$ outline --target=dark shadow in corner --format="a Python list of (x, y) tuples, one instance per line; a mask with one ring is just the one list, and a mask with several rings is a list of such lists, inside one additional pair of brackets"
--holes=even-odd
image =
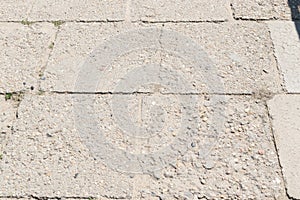
[(300, 41), (300, 0), (288, 0), (288, 3), (291, 10), (291, 16), (293, 21), (294, 21), (296, 29), (298, 34), (298, 36)]

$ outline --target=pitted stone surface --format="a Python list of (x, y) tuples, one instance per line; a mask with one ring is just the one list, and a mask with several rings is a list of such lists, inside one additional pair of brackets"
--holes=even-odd
[[(128, 198), (136, 196), (147, 199), (157, 197), (170, 199), (180, 197), (233, 198), (241, 199), (250, 197), (265, 199), (272, 199), (282, 193), (282, 180), (280, 176), (280, 170), (272, 140), (271, 130), (267, 120), (267, 112), (262, 102), (248, 97), (228, 97), (225, 104), (220, 104), (226, 117), (224, 132), (220, 133), (218, 142), (206, 158), (201, 157), (201, 148), (205, 142), (210, 142), (210, 138), (207, 134), (208, 127), (212, 126), (211, 113), (218, 111), (218, 105), (208, 105), (212, 96), (203, 96), (206, 101), (200, 101), (199, 114), (201, 118), (200, 127), (196, 130), (199, 136), (183, 155), (173, 159), (174, 163), (165, 167), (153, 174), (147, 175), (130, 174), (118, 172), (107, 167), (107, 163), (101, 163), (101, 159), (95, 159), (82, 141), (74, 126), (73, 109), (75, 95), (50, 94), (48, 95), (27, 95), (20, 105), (18, 119), (14, 126), (15, 131), (10, 139), (6, 148), (6, 154), (0, 164), (1, 171), (0, 194), (17, 196), (28, 195), (53, 197), (58, 196), (66, 196)], [(118, 140), (113, 137), (118, 136), (117, 129), (109, 122), (114, 120), (110, 114), (111, 105), (108, 100), (114, 95), (96, 95), (93, 111), (101, 128), (107, 131), (113, 142)], [(150, 95), (143, 104), (144, 110), (141, 115), (147, 123), (147, 106), (153, 103), (155, 96)], [(134, 101), (129, 99), (130, 105), (129, 111), (133, 113), (139, 112), (136, 108), (139, 101), (139, 94)], [(112, 143), (120, 149), (124, 145), (130, 147), (130, 141), (121, 139), (122, 143)], [(209, 162), (214, 164), (208, 170), (202, 166)], [(87, 100), (95, 96), (83, 94), (83, 98)], [(166, 135), (162, 137), (175, 137)]]
[(132, 20), (150, 21), (153, 22), (158, 21), (162, 22), (167, 21), (187, 21), (185, 22), (193, 21), (223, 21), (227, 20), (231, 18), (230, 13), (229, 0), (220, 0), (196, 1), (198, 0), (188, 1), (164, 0), (153, 1), (131, 0), (131, 12)]
[[(126, 72), (128, 68), (152, 62), (166, 66), (173, 66), (180, 73), (184, 73), (188, 80), (201, 90), (201, 85), (207, 83), (200, 77), (193, 77), (193, 73), (186, 70), (195, 64), (185, 60), (179, 55), (169, 54), (164, 41), (167, 41), (170, 34), (164, 34), (164, 30), (170, 30), (182, 35), (187, 38), (191, 38), (207, 55), (216, 68), (214, 76), (224, 83), (224, 90), (214, 92), (245, 93), (251, 93), (258, 90), (269, 90), (273, 92), (280, 91), (280, 79), (272, 49), (272, 42), (268, 33), (268, 28), (265, 23), (249, 22), (241, 22), (239, 23), (205, 24), (166, 24), (162, 30), (162, 52), (166, 51), (166, 54), (154, 53), (158, 50), (145, 50), (143, 53), (135, 50), (128, 50), (128, 54), (123, 55), (123, 57), (117, 58), (110, 68), (115, 69), (114, 73), (122, 75), (122, 70)], [(58, 91), (75, 91), (74, 86), (76, 79), (80, 74), (80, 67), (84, 65), (84, 60), (88, 57), (88, 53), (96, 49), (99, 45), (105, 41), (109, 41), (108, 35), (117, 33), (118, 31), (123, 32), (126, 26), (118, 25), (79, 24), (67, 23), (63, 28), (58, 36), (54, 49), (47, 66), (45, 73), (45, 80), (41, 82), (43, 90)], [(101, 92), (114, 91), (114, 87), (108, 87), (95, 90)], [(140, 26), (135, 26), (130, 30), (140, 29)], [(175, 43), (174, 48), (180, 48), (179, 44)], [(106, 82), (117, 80), (116, 77)], [(103, 73), (109, 73), (109, 70), (104, 70)], [(115, 70), (116, 66), (120, 67)]]
[(171, 0), (142, 1), (137, 0), (2, 0), (0, 6), (0, 200), (67, 199), (72, 200), (97, 199), (101, 200), (116, 199), (151, 200), (174, 199), (247, 199), (288, 200), (287, 195), (293, 199), (300, 199), (299, 188), (299, 145), (300, 73), (299, 68), (300, 56), (300, 0), (206, 0), (193, 0), (189, 1)]
[(55, 29), (53, 24), (43, 23), (37, 24), (33, 24), (30, 26), (14, 23), (0, 23), (0, 45), (4, 48), (0, 52), (0, 74), (1, 72), (0, 89), (0, 93), (19, 91), (26, 89), (30, 89), (32, 85), (34, 90), (37, 86), (37, 81), (39, 77), (39, 73), (48, 58), (49, 46), (55, 34)]
[(280, 0), (250, 0), (246, 1), (240, 0), (231, 0), (231, 5), (233, 10), (233, 14), (235, 18), (240, 19), (292, 19), (292, 18), (296, 19), (300, 19), (300, 15), (292, 17), (291, 9), (289, 6), (288, 1), (291, 2), (299, 2), (299, 0), (288, 0), (284, 1)]
[(19, 119), (14, 125), (14, 134), (9, 139), (3, 158), (0, 163), (1, 174), (0, 191), (0, 196), (40, 196), (55, 197), (59, 196), (82, 197), (102, 197), (106, 196), (114, 198), (130, 198), (132, 189), (132, 184), (128, 175), (123, 175), (107, 168), (101, 163), (93, 158), (81, 142), (79, 137), (74, 130), (74, 125), (72, 109), (72, 101), (70, 97), (65, 95), (43, 96), (27, 95), (19, 107), (18, 112)]
[[(253, 22), (237, 22), (235, 23), (209, 24), (178, 24), (166, 25), (164, 28), (173, 30), (185, 35), (193, 39), (202, 47), (216, 67), (218, 76), (224, 83), (224, 93), (250, 93), (262, 90), (267, 90), (275, 92), (280, 90), (280, 79), (272, 49), (272, 43), (271, 39), (268, 35), (268, 28), (266, 24)], [(199, 85), (200, 81), (196, 84)]]
[(12, 100), (5, 100), (5, 96), (4, 95), (0, 95), (0, 157), (2, 160), (3, 154), (3, 152), (7, 142), (7, 140), (10, 135), (12, 130), (12, 126), (14, 121), (16, 117), (16, 111), (17, 107), (16, 103)]
[[(280, 169), (272, 140), (271, 130), (268, 121), (266, 121), (266, 110), (261, 102), (256, 102), (252, 98), (236, 97), (229, 98), (226, 106), (226, 115), (227, 117), (225, 133), (221, 135), (218, 143), (211, 153), (209, 159), (202, 160), (192, 154), (187, 155), (181, 160), (177, 160), (176, 166), (171, 166), (164, 168), (161, 172), (161, 177), (158, 182), (153, 181), (145, 185), (140, 185), (139, 191), (146, 194), (155, 191), (156, 195), (171, 199), (175, 197), (186, 198), (186, 196), (196, 196), (197, 198), (218, 199), (242, 199), (247, 198), (272, 199), (284, 192), (282, 187), (283, 183), (280, 174)], [(212, 162), (214, 167), (206, 170), (203, 166), (207, 161)], [(165, 193), (161, 191), (170, 191)]]
[(33, 6), (28, 19), (34, 21), (68, 21), (72, 20), (81, 21), (108, 21), (106, 20), (115, 21), (124, 20), (125, 14), (125, 0), (72, 0), (67, 1), (63, 0), (46, 0), (44, 1), (36, 1)]
[[(281, 22), (269, 22), (268, 23), (275, 48), (275, 54), (278, 61), (279, 67), (283, 74), (286, 88), (288, 92), (296, 93), (300, 93), (300, 70), (299, 66), (300, 60), (300, 37), (299, 33), (297, 33), (295, 25), (293, 22)], [(300, 27), (300, 22), (296, 22), (299, 27)]]
[[(89, 24), (81, 23), (65, 23), (59, 33), (55, 43), (54, 48), (45, 71), (43, 79), (41, 82), (41, 86), (43, 90), (58, 91), (76, 91), (75, 84), (80, 74), (89, 55), (99, 47), (103, 42), (108, 40), (115, 35), (132, 30), (136, 30), (137, 26), (120, 23), (87, 23)], [(127, 73), (128, 69), (127, 64), (134, 64), (134, 66), (141, 63), (144, 60), (153, 60), (158, 62), (160, 58), (158, 54), (149, 50), (142, 54), (134, 53), (133, 61), (120, 58), (121, 62), (125, 60), (128, 63), (120, 63), (118, 59), (115, 62), (119, 70), (111, 72), (107, 70), (102, 71), (109, 77), (104, 76), (99, 77), (99, 80), (102, 80), (104, 85), (99, 85), (99, 91), (112, 91), (115, 89), (111, 87), (110, 81), (118, 80), (119, 77)], [(82, 92), (86, 92), (90, 88), (85, 88)], [(156, 44), (159, 44), (159, 38), (156, 39)], [(154, 27), (160, 28), (162, 26), (159, 25)], [(145, 29), (148, 25), (142, 25)], [(149, 59), (146, 55), (151, 56)]]
[(0, 21), (19, 21), (26, 20), (33, 4), (36, 1), (34, 0), (3, 0), (2, 2), (1, 0), (0, 11)]
[(276, 143), (277, 148), (279, 153), (279, 157), (284, 177), (285, 178), (287, 191), (290, 197), (297, 199), (300, 199), (300, 192), (299, 190), (300, 186), (299, 182), (300, 176), (300, 154), (299, 156), (300, 149), (299, 145), (300, 141), (300, 123), (300, 95), (278, 95), (268, 102), (270, 113), (272, 117), (273, 127)]

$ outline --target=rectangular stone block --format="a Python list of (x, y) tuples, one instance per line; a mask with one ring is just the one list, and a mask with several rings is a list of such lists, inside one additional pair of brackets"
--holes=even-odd
[[(53, 52), (49, 60), (42, 83), (43, 90), (50, 91), (104, 92), (129, 92), (129, 85), (137, 85), (142, 78), (146, 82), (148, 77), (153, 78), (153, 72), (144, 74), (143, 70), (151, 65), (153, 69), (157, 66), (161, 66), (159, 80), (152, 81), (166, 86), (166, 92), (189, 93), (200, 93), (204, 92), (213, 93), (251, 93), (261, 90), (275, 92), (282, 90), (280, 77), (277, 68), (267, 25), (263, 23), (251, 22), (241, 22), (237, 23), (207, 24), (168, 24), (163, 27), (159, 25), (138, 25), (128, 26), (124, 24), (88, 24), (66, 23), (58, 35)], [(78, 77), (86, 76), (86, 81), (96, 81), (94, 87), (98, 83), (97, 88), (87, 87), (85, 89), (75, 88)], [(121, 49), (125, 49), (122, 55), (115, 56), (113, 61), (102, 67), (104, 61), (99, 62), (99, 58), (109, 58)], [(128, 82), (116, 91), (116, 86), (122, 79), (131, 80), (134, 72), (135, 84)], [(92, 67), (89, 74), (82, 74), (86, 67)], [(134, 91), (152, 91), (156, 89), (144, 90), (136, 87)], [(123, 39), (116, 39), (118, 33), (122, 35)], [(202, 89), (208, 86), (214, 86), (210, 90)], [(91, 62), (95, 58), (96, 63), (92, 66)], [(193, 46), (188, 46), (186, 42), (178, 41), (186, 41)], [(97, 77), (90, 78), (97, 73)], [(198, 64), (200, 59), (203, 63)], [(100, 52), (99, 48), (103, 48)]]
[(26, 20), (31, 9), (33, 4), (34, 4), (35, 0), (3, 0), (2, 2), (1, 0), (0, 11), (0, 21), (19, 21)]
[[(275, 49), (275, 54), (277, 58), (279, 67), (282, 73), (284, 78), (285, 86), (288, 92), (295, 93), (300, 93), (300, 67), (299, 69), (300, 63), (300, 23), (295, 21), (296, 25), (292, 22), (288, 22), (284, 21), (279, 22), (273, 21), (275, 22), (268, 22)], [(297, 33), (297, 26), (299, 31)]]
[(37, 89), (37, 83), (40, 71), (45, 65), (50, 51), (49, 46), (54, 38), (56, 30), (53, 24), (44, 23), (38, 24), (33, 24), (29, 26), (15, 23), (0, 23), (0, 45), (4, 48), (0, 53), (0, 73), (1, 77), (0, 84), (0, 91), (1, 93), (17, 91), (21, 91), (25, 89)]
[(131, 0), (131, 12), (132, 20), (137, 21), (137, 20), (155, 22), (161, 22), (170, 21), (174, 22), (179, 21), (189, 21), (193, 22), (198, 21), (223, 21), (227, 20), (231, 18), (230, 13), (229, 0), (219, 0), (211, 1), (213, 0), (203, 1), (199, 1), (195, 0), (191, 1), (187, 1), (163, 0), (153, 1)]
[(11, 135), (12, 131), (12, 128), (14, 121), (16, 118), (17, 103), (10, 99), (7, 98), (10, 96), (0, 95), (0, 160), (3, 159), (4, 150), (6, 146), (8, 139)]
[[(145, 200), (154, 197), (171, 199), (176, 196), (184, 198), (193, 197), (212, 199), (224, 198), (229, 199), (234, 197), (240, 199), (250, 198), (267, 199), (273, 199), (283, 192), (282, 179), (274, 145), (272, 141), (271, 129), (266, 119), (267, 113), (263, 102), (249, 97), (196, 96), (155, 94), (151, 95), (140, 94), (98, 95), (86, 95), (44, 94), (46, 95), (26, 95), (18, 110), (18, 118), (14, 126), (14, 132), (5, 149), (5, 154), (0, 162), (0, 196), (7, 196), (64, 197), (85, 197), (137, 199), (143, 196)], [(144, 167), (153, 165), (157, 167), (155, 171), (139, 171), (139, 165), (135, 165), (135, 155), (143, 155), (140, 165)], [(133, 130), (155, 130), (161, 128), (159, 132), (144, 134), (132, 135)], [(155, 155), (161, 155), (159, 159), (171, 164), (165, 165), (154, 159), (149, 163), (147, 158), (155, 158)], [(189, 103), (190, 98), (197, 98), (197, 107)], [(94, 140), (90, 143), (85, 141), (101, 135), (100, 140)], [(145, 125), (146, 129), (138, 129), (140, 123)], [(130, 171), (123, 171), (127, 166), (131, 166)], [(177, 102), (182, 97), (188, 101)], [(123, 150), (126, 154), (115, 154)], [(167, 154), (174, 151), (181, 154)], [(115, 146), (114, 152), (108, 150)], [(100, 148), (95, 151), (92, 146)], [(180, 144), (184, 141), (184, 149)], [(125, 162), (128, 158), (132, 162)], [(190, 128), (185, 126), (191, 124)]]
[(294, 19), (300, 19), (300, 16), (298, 11), (298, 13), (294, 12), (298, 9), (299, 10), (300, 2), (299, 0), (288, 0), (284, 1), (280, 0), (250, 0), (246, 1), (240, 0), (231, 0), (231, 4), (233, 11), (234, 18), (239, 19)]
[(58, 21), (56, 20), (65, 21), (115, 21), (124, 20), (126, 7), (125, 6), (125, 0), (71, 0), (66, 1), (64, 0), (46, 0), (44, 1), (36, 1), (32, 8), (29, 16), (29, 20), (36, 21)]
[[(120, 43), (113, 38), (121, 34), (126, 35), (127, 32), (137, 33), (139, 28), (147, 28), (149, 25), (129, 25), (125, 23), (66, 23), (62, 28), (56, 40), (52, 54), (48, 62), (41, 84), (42, 89), (48, 91), (63, 91), (100, 92), (109, 92), (114, 91), (117, 83), (124, 76), (132, 69), (143, 66), (146, 60), (158, 63), (160, 59), (159, 54), (154, 51), (150, 50), (143, 52), (136, 52), (136, 48), (127, 52), (127, 46), (130, 40), (123, 39)], [(88, 84), (92, 75), (97, 74), (96, 80), (93, 86), (95, 89), (91, 87), (85, 87), (78, 84), (78, 79), (86, 73), (91, 73), (85, 80)], [(159, 47), (159, 42), (160, 26), (152, 26), (154, 28), (158, 28), (152, 37), (154, 42), (153, 46)], [(94, 53), (96, 59), (103, 58), (103, 61), (98, 61), (92, 69), (87, 68), (93, 65), (89, 61)], [(107, 65), (105, 70), (101, 69), (104, 61), (111, 57), (112, 58)], [(140, 39), (136, 41), (131, 39), (131, 44), (139, 42), (141, 45), (137, 44), (137, 48), (141, 46), (144, 41)], [(125, 50), (124, 55), (114, 55), (118, 49)], [(103, 50), (107, 47), (107, 55), (103, 56)], [(126, 56), (131, 52), (133, 55)]]
[(283, 173), (286, 184), (287, 192), (289, 196), (295, 199), (300, 199), (300, 192), (299, 190), (300, 186), (299, 182), (300, 176), (300, 146), (299, 148), (300, 140), (300, 95), (282, 95), (277, 95), (271, 100), (268, 103), (269, 110), (272, 118), (272, 121), (276, 144)]

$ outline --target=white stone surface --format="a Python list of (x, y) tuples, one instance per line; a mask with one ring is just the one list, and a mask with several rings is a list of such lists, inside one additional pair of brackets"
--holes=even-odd
[(54, 38), (56, 30), (53, 24), (46, 23), (34, 24), (29, 26), (15, 23), (0, 23), (0, 46), (4, 49), (0, 51), (0, 73), (1, 77), (0, 82), (0, 93), (19, 91), (33, 87), (37, 89), (38, 84), (37, 83), (40, 71), (46, 63), (50, 51), (49, 46)]
[[(294, 22), (275, 21), (273, 22), (268, 22), (268, 23), (275, 48), (275, 54), (277, 58), (279, 67), (283, 74), (286, 88), (288, 92), (296, 93), (300, 93), (300, 35), (298, 35)], [(300, 25), (299, 21), (298, 23), (299, 27)]]
[[(232, 8), (234, 17), (238, 19), (270, 19), (268, 20), (275, 19), (290, 19), (292, 18), (291, 14), (291, 10), (288, 4), (288, 1), (288, 0), (284, 1), (280, 0), (246, 0), (248, 1), (240, 0), (231, 0)], [(294, 0), (289, 0), (289, 1), (293, 1)], [(295, 2), (297, 1), (299, 0), (295, 0)], [(299, 15), (298, 18), (300, 17)]]
[(126, 7), (125, 6), (125, 0), (67, 0), (44, 0), (42, 1), (35, 1), (29, 16), (29, 20), (36, 21), (55, 21), (59, 20), (66, 21), (104, 21), (111, 20), (115, 21), (124, 20), (125, 16)]
[(16, 103), (12, 100), (5, 100), (5, 96), (4, 95), (0, 95), (0, 157), (2, 158), (3, 156), (3, 152), (7, 142), (7, 140), (11, 134), (12, 131), (12, 127), (13, 123), (16, 118), (16, 113), (17, 107)]
[[(201, 119), (198, 129), (193, 129), (198, 137), (193, 141), (194, 145), (177, 158), (173, 158), (174, 164), (166, 166), (152, 175), (148, 174), (132, 174), (114, 170), (108, 166), (120, 166), (124, 160), (116, 160), (112, 157), (111, 163), (103, 163), (103, 159), (97, 159), (87, 147), (78, 132), (78, 121), (74, 120), (74, 114), (81, 116), (85, 122), (85, 116), (77, 112), (73, 114), (74, 98), (79, 96), (86, 101), (95, 97), (94, 108), (82, 107), (94, 114), (100, 129), (106, 132), (105, 139), (109, 138), (110, 144), (128, 151), (128, 157), (133, 147), (140, 150), (156, 143), (150, 143), (146, 145), (135, 145), (135, 138), (131, 137), (124, 139), (125, 133), (119, 134), (119, 129), (115, 126), (116, 122), (110, 111), (112, 109), (110, 101), (111, 95), (74, 95), (56, 94), (32, 95), (28, 94), (22, 102), (18, 110), (19, 117), (14, 125), (14, 134), (10, 138), (5, 150), (6, 154), (0, 162), (0, 196), (26, 196), (33, 195), (39, 197), (88, 197), (135, 198), (149, 199), (153, 197), (165, 197), (170, 200), (176, 196), (184, 198), (194, 196), (204, 197), (211, 199), (223, 198), (228, 199), (234, 198), (243, 199), (251, 197), (262, 199), (271, 199), (280, 195), (283, 191), (282, 181), (275, 149), (272, 140), (271, 130), (266, 120), (267, 112), (263, 103), (250, 97), (228, 97), (226, 101), (210, 105), (213, 96), (199, 97), (203, 99), (199, 106), (199, 115)], [(209, 134), (209, 127), (214, 126), (216, 122), (212, 121), (213, 112), (224, 112), (226, 118), (224, 132), (220, 133), (218, 141), (210, 151), (208, 158), (200, 157), (204, 145), (213, 141)], [(132, 106), (128, 111), (138, 117), (138, 101), (130, 101)], [(149, 101), (144, 101), (142, 114), (146, 112)], [(132, 98), (138, 100), (142, 95), (123, 95)], [(155, 95), (145, 95), (145, 98), (150, 100), (150, 106)], [(93, 121), (87, 121), (86, 126), (94, 126)], [(166, 135), (162, 137), (173, 138), (174, 136)], [(175, 109), (172, 103), (164, 106), (171, 106)], [(207, 170), (207, 163), (212, 163)]]
[(31, 9), (33, 4), (34, 4), (35, 0), (2, 0), (0, 6), (0, 21), (19, 21), (26, 20)]
[(296, 199), (300, 199), (300, 186), (299, 182), (300, 178), (300, 138), (300, 95), (276, 95), (273, 99), (268, 102), (269, 111), (272, 117), (272, 121), (276, 144), (283, 173), (286, 184), (287, 191), (290, 197)]
[[(268, 28), (265, 23), (249, 22), (240, 22), (238, 23), (206, 24), (168, 24), (163, 27), (161, 40), (165, 41), (171, 39), (175, 40), (174, 35), (168, 35), (167, 31), (172, 31), (194, 41), (207, 55), (207, 56), (214, 65), (216, 69), (213, 75), (218, 77), (224, 84), (224, 89), (220, 92), (239, 93), (251, 93), (260, 90), (269, 90), (273, 92), (280, 91), (280, 79), (272, 49), (272, 42), (268, 34)], [(45, 78), (42, 82), (42, 89), (48, 91), (75, 91), (74, 85), (79, 74), (80, 70), (89, 54), (104, 42), (108, 42), (108, 45), (112, 45), (109, 37), (118, 33), (123, 33), (129, 30), (138, 30), (147, 27), (154, 27), (161, 28), (161, 25), (143, 26), (138, 25), (130, 26), (123, 24), (88, 24), (66, 23), (58, 35), (53, 52), (50, 58), (44, 74)], [(196, 73), (188, 72), (183, 72), (188, 70), (193, 63), (186, 62), (180, 55), (168, 54), (168, 49), (164, 49), (165, 46), (163, 41), (163, 47), (162, 51), (166, 54), (159, 53), (154, 49), (145, 49), (147, 53), (134, 50), (128, 50), (128, 53), (116, 59), (110, 66), (114, 74), (124, 75), (128, 69), (151, 62), (168, 66), (173, 66), (177, 71), (186, 75), (188, 80), (196, 86), (200, 88), (202, 84), (206, 84), (202, 79), (196, 76), (192, 76)], [(118, 77), (103, 76), (107, 83), (117, 80)], [(107, 88), (98, 88), (98, 92), (114, 91), (113, 87)], [(173, 43), (173, 47), (180, 49), (180, 43)], [(156, 35), (157, 40), (156, 44), (160, 40), (158, 35)], [(207, 75), (205, 78), (210, 79)]]
[(153, 21), (162, 21), (160, 22), (169, 21), (192, 21), (190, 22), (199, 21), (221, 21), (228, 20), (230, 17), (231, 19), (230, 12), (229, 0), (213, 0), (199, 1), (195, 0), (191, 1), (162, 0), (153, 1), (131, 0), (131, 12), (132, 20)]

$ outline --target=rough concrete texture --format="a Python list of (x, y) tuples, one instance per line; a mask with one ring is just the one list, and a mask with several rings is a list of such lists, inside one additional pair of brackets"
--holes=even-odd
[[(169, 24), (162, 27), (161, 39), (157, 38), (156, 43), (162, 42), (162, 53), (150, 50), (142, 52), (134, 49), (123, 55), (110, 65), (108, 70), (97, 71), (100, 74), (114, 73), (112, 76), (104, 76), (104, 84), (108, 85), (112, 81), (118, 80), (124, 73), (138, 65), (144, 65), (150, 62), (160, 65), (170, 66), (186, 76), (189, 82), (194, 81), (192, 87), (201, 88), (201, 84), (205, 84), (205, 80), (191, 72), (183, 72), (188, 68), (192, 67), (196, 64), (191, 60), (185, 60), (180, 57), (183, 53), (179, 55), (172, 53), (168, 48), (172, 45), (164, 45), (167, 40), (173, 42), (172, 48), (182, 49), (182, 44), (177, 42), (175, 36), (167, 32), (171, 30), (184, 38), (191, 38), (206, 54), (212, 64), (216, 69), (212, 73), (219, 81), (224, 83), (223, 89), (210, 92), (231, 93), (250, 93), (262, 90), (269, 90), (273, 92), (280, 91), (281, 82), (273, 52), (271, 39), (268, 33), (268, 28), (266, 24), (254, 22), (240, 22), (238, 23), (206, 24)], [(53, 51), (48, 63), (41, 85), (43, 90), (49, 91), (76, 91), (75, 82), (80, 74), (89, 53), (96, 49), (105, 41), (112, 46), (115, 44), (107, 37), (111, 34), (115, 34), (119, 32), (124, 33), (124, 29), (135, 30), (142, 29), (136, 26), (129, 27), (124, 24), (91, 24), (67, 23), (62, 28), (58, 35)], [(98, 87), (96, 91), (101, 92), (114, 91), (114, 87)], [(144, 27), (153, 27), (160, 28), (160, 24), (155, 26), (142, 26)], [(205, 77), (209, 82), (210, 76)], [(147, 55), (151, 55), (148, 59)], [(106, 78), (114, 76), (114, 78)]]
[(263, 199), (278, 200), (299, 199), (299, 133), (300, 85), (299, 76), (300, 0), (215, 0), (194, 0), (190, 1), (170, 0), (143, 1), (139, 0), (2, 0), (0, 6), (0, 200), (26, 199), (39, 200), (57, 199), (61, 200), (124, 199), (166, 200), (171, 199), (185, 200), (208, 199)]
[(268, 106), (272, 117), (273, 127), (275, 138), (283, 173), (286, 184), (287, 191), (289, 196), (296, 199), (300, 199), (300, 186), (299, 182), (300, 176), (300, 149), (299, 145), (300, 141), (300, 132), (299, 128), (300, 114), (300, 95), (278, 95), (268, 102)]
[(9, 139), (5, 154), (1, 162), (1, 187), (0, 196), (24, 196), (28, 195), (54, 197), (60, 196), (81, 197), (100, 196), (98, 197), (127, 198), (133, 188), (129, 176), (117, 173), (107, 168), (101, 163), (93, 158), (81, 142), (74, 129), (72, 113), (72, 101), (65, 96), (55, 96), (51, 97), (37, 96), (28, 96), (21, 104), (18, 111), (18, 115), (21, 120), (16, 122), (14, 126), (15, 133)]
[[(288, 92), (296, 93), (300, 93), (300, 70), (299, 66), (300, 60), (300, 36), (297, 32), (295, 28), (295, 24), (292, 22), (268, 22), (274, 44), (275, 50), (275, 54), (277, 58), (280, 70), (281, 70), (284, 77), (285, 82), (285, 86)], [(300, 22), (296, 22), (299, 26), (300, 26)]]
[[(116, 23), (65, 23), (62, 27), (58, 34), (57, 38), (54, 45), (53, 51), (49, 59), (44, 75), (41, 79), (41, 87), (43, 90), (60, 91), (75, 91), (75, 83), (79, 76), (83, 66), (89, 55), (106, 40), (122, 31), (135, 28), (135, 26), (131, 25)], [(116, 76), (121, 72), (117, 72)]]
[(35, 0), (3, 0), (2, 2), (1, 0), (0, 11), (0, 21), (21, 21), (27, 19), (28, 15)]
[(0, 92), (2, 93), (15, 91), (19, 91), (33, 87), (33, 89), (37, 89), (37, 81), (39, 76), (39, 72), (46, 63), (50, 49), (49, 48), (51, 41), (54, 37), (56, 31), (53, 24), (44, 23), (40, 24), (34, 24), (30, 26), (14, 23), (0, 23), (0, 45), (4, 48), (0, 52), (1, 79), (0, 82)]
[(5, 148), (7, 140), (10, 135), (12, 130), (12, 126), (14, 121), (16, 117), (16, 111), (17, 107), (16, 102), (10, 99), (8, 100), (8, 96), (6, 97), (7, 101), (6, 99), (5, 101), (5, 95), (0, 95), (0, 159), (4, 158), (3, 157), (3, 152)]
[(297, 15), (292, 16), (291, 8), (290, 7), (288, 2), (291, 2), (292, 6), (296, 5), (296, 3), (300, 1), (298, 0), (288, 0), (284, 1), (280, 0), (250, 0), (246, 1), (240, 0), (231, 0), (231, 5), (233, 13), (234, 18), (239, 19), (252, 19), (256, 20), (261, 19), (265, 20), (268, 19), (300, 19), (300, 15), (295, 16)]
[(138, 20), (147, 21), (184, 21), (190, 22), (188, 21), (222, 21), (227, 20), (231, 18), (230, 13), (229, 0), (217, 0), (199, 1), (195, 0), (191, 1), (187, 1), (163, 0), (153, 1), (131, 0), (131, 12), (132, 20), (134, 21)]
[(59, 20), (68, 21), (72, 20), (81, 21), (115, 21), (124, 20), (125, 16), (126, 7), (125, 0), (104, 0), (100, 1), (96, 0), (71, 0), (67, 1), (61, 0), (46, 0), (44, 1), (37, 1), (33, 4), (32, 9), (29, 15), (28, 19), (34, 21), (54, 21)]
[[(152, 173), (136, 174), (121, 172), (108, 166), (119, 167), (123, 160), (112, 159), (110, 164), (101, 159), (95, 159), (83, 140), (74, 121), (73, 113), (75, 104), (74, 97), (79, 97), (85, 101), (95, 98), (93, 110), (85, 104), (85, 108), (94, 112), (99, 123), (99, 129), (106, 133), (105, 137), (118, 149), (125, 149), (129, 152), (143, 151), (143, 145), (131, 145), (138, 142), (133, 136), (123, 140), (127, 133), (117, 130), (122, 130), (122, 124), (116, 124), (116, 119), (111, 117), (112, 104), (110, 99), (115, 95), (76, 95), (50, 94), (48, 95), (27, 95), (20, 105), (18, 113), (19, 117), (14, 126), (14, 133), (8, 143), (4, 157), (0, 164), (1, 172), (0, 195), (24, 196), (28, 195), (54, 197), (61, 196), (66, 197), (70, 196), (87, 197), (91, 196), (100, 197), (144, 199), (167, 198), (165, 199), (184, 198), (193, 199), (194, 197), (211, 199), (228, 198), (242, 199), (247, 198), (273, 199), (282, 193), (283, 189), (280, 169), (273, 142), (269, 123), (267, 119), (267, 111), (262, 101), (251, 97), (229, 97), (220, 105), (226, 117), (223, 132), (219, 132), (218, 141), (205, 158), (201, 156), (203, 142), (210, 142), (212, 138), (208, 134), (209, 127), (214, 125), (212, 118), (214, 112), (218, 112), (218, 103), (213, 105), (209, 104), (213, 96), (200, 97), (200, 106), (197, 113), (201, 116), (198, 126), (198, 140), (190, 141), (190, 146), (182, 155), (173, 158), (173, 162)], [(149, 110), (154, 111), (149, 106), (154, 106), (153, 102), (156, 97), (151, 95), (144, 97), (142, 116), (146, 124)], [(128, 98), (129, 109), (133, 114), (138, 115), (139, 99), (143, 97), (132, 95), (119, 95)], [(178, 124), (175, 118), (163, 122), (174, 125)], [(163, 135), (159, 137), (167, 139), (175, 136)], [(174, 117), (173, 110), (165, 112)], [(150, 147), (158, 143), (149, 142)], [(171, 102), (170, 108), (177, 109)], [(86, 116), (82, 115), (80, 119), (85, 120)], [(166, 95), (167, 101), (169, 97), (175, 97)], [(75, 116), (82, 114), (75, 112)]]

